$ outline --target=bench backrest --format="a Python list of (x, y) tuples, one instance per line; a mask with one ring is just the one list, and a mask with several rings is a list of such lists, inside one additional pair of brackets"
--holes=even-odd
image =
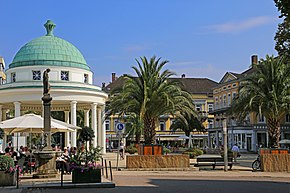
[[(224, 158), (223, 157), (217, 158), (213, 158), (207, 157), (209, 158), (197, 158), (197, 162), (224, 162)], [(232, 162), (232, 158), (228, 158), (228, 162)]]

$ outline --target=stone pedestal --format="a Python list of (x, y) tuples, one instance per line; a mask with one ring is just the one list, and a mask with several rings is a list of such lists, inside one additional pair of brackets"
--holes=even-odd
[(35, 152), (34, 154), (37, 159), (39, 163), (39, 165), (37, 169), (37, 174), (35, 174), (34, 173), (33, 178), (52, 178), (56, 177), (57, 173), (56, 168), (56, 151), (48, 150), (42, 150), (44, 151)]

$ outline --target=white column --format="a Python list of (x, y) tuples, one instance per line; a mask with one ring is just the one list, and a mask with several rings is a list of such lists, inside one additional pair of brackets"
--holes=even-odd
[(98, 137), (99, 139), (98, 135), (99, 133), (97, 131), (97, 114), (96, 109), (97, 111), (97, 103), (93, 103), (92, 105), (91, 103), (91, 109), (92, 115), (91, 119), (92, 123), (91, 126), (92, 124), (92, 129), (94, 132), (95, 138), (94, 136), (93, 142), (93, 146), (96, 147), (97, 147), (98, 143), (97, 142)]
[(21, 103), (19, 102), (14, 102), (14, 107), (15, 113), (14, 117), (19, 117), (21, 113), (20, 111), (21, 107)]
[(3, 111), (2, 109), (3, 105), (0, 105), (0, 121), (2, 121), (3, 114), (2, 110)]
[[(71, 101), (71, 124), (75, 126), (77, 125), (76, 118), (76, 109), (77, 101)], [(77, 146), (76, 141), (77, 135), (76, 131), (73, 131), (71, 137), (71, 145), (72, 147), (76, 147)]]
[(2, 118), (1, 116), (2, 119), (0, 120), (5, 121), (6, 120), (6, 116), (7, 110), (5, 109), (3, 110), (2, 111)]
[[(71, 146), (70, 143), (70, 132), (65, 132), (65, 145), (66, 147), (70, 147)], [(68, 123), (69, 123), (69, 111), (64, 111), (65, 117), (65, 122)]]
[(99, 106), (98, 109), (98, 121), (97, 119), (98, 126), (99, 136), (98, 143), (101, 148), (102, 146), (102, 154), (105, 154), (106, 152), (106, 135), (105, 126), (104, 128), (102, 117), (104, 108), (103, 106)]
[(89, 126), (89, 110), (84, 110), (84, 126), (90, 127)]
[[(21, 103), (17, 101), (15, 102), (14, 103), (14, 117), (18, 117), (21, 116), (21, 110), (20, 112), (21, 108)], [(18, 138), (20, 135), (20, 133), (16, 133), (15, 132), (14, 137), (17, 137), (17, 143), (18, 143)], [(14, 144), (13, 145), (14, 147), (18, 149), (19, 148), (18, 145), (20, 144)]]

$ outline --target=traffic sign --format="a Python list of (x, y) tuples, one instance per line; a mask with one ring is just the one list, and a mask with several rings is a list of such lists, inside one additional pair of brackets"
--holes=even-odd
[(120, 123), (119, 122), (116, 126), (118, 132), (119, 131), (120, 132), (124, 130), (124, 124)]

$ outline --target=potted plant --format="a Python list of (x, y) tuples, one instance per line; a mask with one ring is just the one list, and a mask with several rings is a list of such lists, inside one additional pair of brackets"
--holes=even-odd
[(16, 174), (16, 169), (14, 165), (14, 159), (9, 156), (4, 155), (0, 155), (0, 186), (12, 186), (16, 184), (16, 179), (15, 172)]
[(72, 173), (72, 183), (97, 183), (101, 182), (101, 170), (102, 166), (96, 162), (99, 161), (101, 157), (101, 147), (97, 147), (95, 148), (90, 145), (87, 147), (88, 142), (91, 142), (94, 136), (92, 129), (89, 127), (84, 127), (79, 134), (79, 141), (82, 142), (82, 147), (78, 148), (77, 152), (75, 156), (71, 158), (70, 164)]
[(129, 146), (125, 149), (125, 153), (126, 152), (130, 154), (134, 154), (138, 152), (138, 149), (133, 145), (135, 144), (130, 144), (130, 146)]

